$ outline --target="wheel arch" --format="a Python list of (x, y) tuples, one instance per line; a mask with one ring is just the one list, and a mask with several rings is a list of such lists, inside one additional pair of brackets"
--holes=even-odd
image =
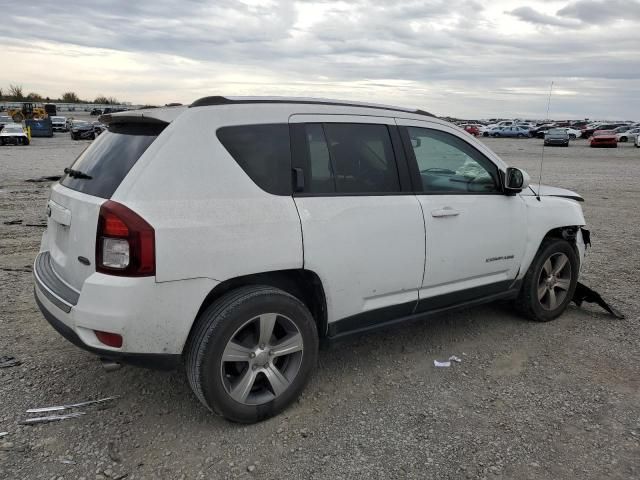
[(227, 279), (214, 287), (205, 297), (195, 317), (183, 349), (183, 355), (190, 343), (201, 313), (217, 300), (227, 293), (240, 287), (252, 285), (264, 285), (278, 288), (296, 297), (306, 305), (315, 320), (319, 338), (326, 336), (327, 328), (327, 316), (326, 299), (323, 286), (319, 277), (315, 272), (305, 269), (290, 269), (256, 273)]

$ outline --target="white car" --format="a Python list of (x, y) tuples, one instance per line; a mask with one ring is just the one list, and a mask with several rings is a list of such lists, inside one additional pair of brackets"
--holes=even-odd
[(29, 138), (20, 124), (14, 123), (6, 123), (0, 131), (0, 145), (23, 145), (25, 146), (30, 144)]
[(65, 132), (69, 130), (68, 126), (67, 125), (67, 118), (63, 116), (53, 116), (49, 118), (51, 119), (52, 127), (53, 131), (58, 131)]
[(640, 134), (640, 128), (632, 128), (632, 129), (625, 131), (627, 132), (619, 133), (616, 136), (616, 137), (618, 141), (624, 143), (630, 141), (635, 141)]
[(90, 145), (52, 188), (47, 207), (48, 225), (34, 267), (36, 301), (49, 323), (71, 342), (107, 360), (159, 367), (184, 366), (193, 392), (207, 408), (237, 422), (255, 422), (279, 413), (300, 394), (316, 366), (319, 344), (455, 309), (511, 298), (526, 317), (545, 322), (560, 316), (572, 298), (589, 238), (578, 194), (558, 188), (531, 188), (527, 173), (508, 166), (486, 146), (458, 128), (423, 111), (359, 103), (295, 98), (205, 97), (188, 106), (126, 112), (105, 116), (110, 128)]
[(570, 139), (573, 140), (581, 137), (583, 131), (575, 129), (566, 127), (562, 127), (562, 129), (566, 131), (569, 136)]
[(640, 148), (640, 135), (638, 135), (635, 137), (634, 144), (635, 146), (639, 148)]

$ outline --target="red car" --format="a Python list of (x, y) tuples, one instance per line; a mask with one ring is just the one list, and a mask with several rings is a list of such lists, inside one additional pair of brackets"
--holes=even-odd
[(595, 130), (590, 139), (590, 147), (606, 147), (617, 148), (617, 138), (615, 132), (608, 130)]
[(472, 135), (477, 137), (478, 136), (480, 135), (480, 131), (478, 127), (474, 125), (466, 125), (465, 127), (464, 125), (464, 130)]

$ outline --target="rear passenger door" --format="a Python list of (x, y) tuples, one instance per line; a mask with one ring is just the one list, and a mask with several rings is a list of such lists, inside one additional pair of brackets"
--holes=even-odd
[(416, 305), (424, 269), (425, 230), (420, 204), (411, 190), (409, 175), (398, 131), (393, 118), (337, 115), (295, 115), (290, 118), (295, 186), (294, 198), (302, 224), (305, 268), (318, 274), (323, 283), (327, 302), (330, 335), (377, 325), (391, 319), (411, 314)]

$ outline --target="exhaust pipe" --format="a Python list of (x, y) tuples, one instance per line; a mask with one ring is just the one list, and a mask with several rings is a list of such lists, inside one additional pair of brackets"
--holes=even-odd
[(118, 362), (111, 360), (103, 358), (100, 358), (101, 363), (103, 368), (106, 372), (112, 372), (118, 370), (122, 368), (122, 364)]

